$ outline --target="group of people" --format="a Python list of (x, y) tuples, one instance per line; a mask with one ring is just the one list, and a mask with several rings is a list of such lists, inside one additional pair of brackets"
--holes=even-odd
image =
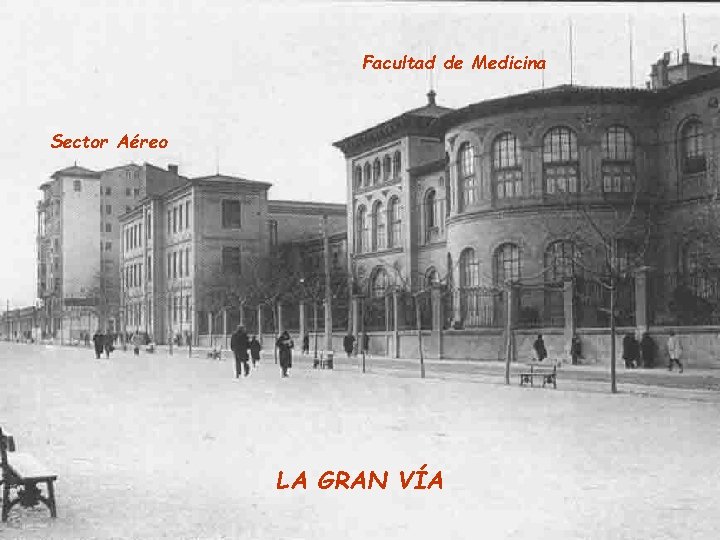
[(104, 333), (98, 329), (92, 337), (96, 359), (100, 358), (103, 352), (105, 352), (106, 358), (109, 358), (111, 352), (114, 351), (114, 342), (115, 340), (113, 335)]
[[(626, 368), (631, 369), (640, 367), (649, 368), (655, 367), (655, 343), (648, 333), (643, 334), (639, 342), (634, 335), (629, 333), (624, 336), (622, 346), (622, 356)], [(681, 360), (683, 352), (679, 337), (671, 330), (667, 343), (669, 362), (668, 368), (671, 372), (676, 364), (681, 374), (683, 370), (683, 365)], [(532, 356), (534, 361), (542, 362), (548, 355), (544, 340), (542, 335), (538, 335), (533, 344)], [(580, 355), (580, 343), (578, 337), (573, 337), (570, 353), (574, 364), (577, 363), (577, 359)]]
[[(231, 340), (230, 347), (234, 354), (235, 360), (235, 374), (238, 379), (241, 374), (245, 377), (250, 376), (250, 370), (249, 361), (252, 360), (253, 370), (258, 368), (262, 347), (256, 336), (248, 337), (244, 327), (240, 324), (232, 335)], [(287, 331), (281, 334), (276, 343), (279, 353), (279, 360), (283, 378), (289, 375), (288, 371), (292, 366), (292, 351), (294, 344)]]

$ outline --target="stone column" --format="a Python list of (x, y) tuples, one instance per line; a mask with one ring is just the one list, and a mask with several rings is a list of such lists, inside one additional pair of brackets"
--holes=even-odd
[(392, 330), (393, 334), (393, 358), (400, 358), (398, 319), (399, 305), (398, 298), (398, 292), (393, 290), (392, 299), (393, 321), (393, 326)]
[(431, 291), (432, 324), (432, 330), (437, 346), (437, 358), (440, 359), (443, 357), (443, 346), (442, 341), (443, 319), (442, 288), (436, 285), (433, 285)]
[(306, 325), (306, 309), (304, 301), (300, 301), (299, 306), (299, 326), (300, 340), (302, 340), (307, 332)]
[(257, 306), (257, 333), (258, 339), (262, 345), (263, 341), (263, 335), (262, 331), (263, 331), (262, 325), (263, 317), (263, 305), (261, 304)]
[(239, 308), (239, 324), (244, 327), (245, 325), (245, 306), (244, 302), (241, 302)]
[(575, 335), (576, 331), (576, 317), (575, 294), (575, 284), (573, 279), (569, 278), (564, 281), (564, 341), (566, 345), (565, 350), (568, 362), (572, 360), (570, 354), (572, 339)]
[(635, 294), (635, 312), (636, 332), (638, 337), (648, 330), (649, 323), (648, 316), (648, 298), (647, 291), (648, 267), (642, 267), (636, 270), (634, 278)]
[(351, 302), (352, 318), (352, 334), (355, 338), (353, 354), (356, 355), (360, 349), (360, 344), (361, 336), (359, 335), (360, 329), (359, 320), (359, 316), (360, 308), (359, 310), (360, 297), (353, 295)]
[(282, 334), (284, 330), (283, 319), (283, 307), (282, 302), (278, 301), (276, 305), (277, 309), (277, 332), (278, 336)]
[[(214, 331), (213, 324), (213, 316), (212, 312), (208, 312), (207, 316), (208, 320), (208, 324), (209, 346), (213, 348), (213, 335)], [(171, 339), (175, 338), (174, 337), (174, 328), (171, 332)]]
[(225, 344), (225, 348), (228, 348), (228, 328), (227, 324), (228, 322), (227, 313), (227, 309), (223, 309), (223, 332)]

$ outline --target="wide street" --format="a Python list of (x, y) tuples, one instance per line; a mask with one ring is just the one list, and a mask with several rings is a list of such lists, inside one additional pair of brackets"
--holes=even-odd
[[(0, 425), (15, 436), (19, 450), (30, 452), (57, 471), (58, 518), (52, 521), (43, 507), (29, 511), (14, 509), (7, 524), (0, 525), (0, 538), (63, 539), (153, 538), (198, 539), (480, 538), (485, 539), (716, 539), (720, 524), (717, 502), (720, 498), (720, 404), (713, 374), (621, 373), (621, 394), (609, 395), (605, 371), (563, 369), (557, 390), (502, 385), (501, 365), (428, 364), (428, 379), (419, 380), (415, 363), (368, 359), (368, 374), (359, 372), (357, 360), (339, 359), (335, 371), (314, 371), (307, 359), (296, 360), (290, 379), (282, 379), (270, 356), (248, 379), (234, 380), (232, 362), (187, 357), (186, 351), (138, 356), (119, 351), (98, 361), (89, 349), (1, 343), (0, 348)], [(389, 472), (386, 489), (318, 489), (317, 480), (325, 470), (346, 470), (353, 478), (361, 471)], [(416, 470), (426, 463), (427, 481), (442, 470), (442, 490), (402, 489), (399, 472)], [(287, 483), (306, 470), (307, 488), (277, 490), (278, 471)]]

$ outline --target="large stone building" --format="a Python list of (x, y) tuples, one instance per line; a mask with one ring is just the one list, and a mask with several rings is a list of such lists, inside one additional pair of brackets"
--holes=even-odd
[(38, 221), (37, 240), (37, 295), (41, 304), (41, 312), (38, 318), (41, 334), (60, 339), (77, 339), (81, 333), (94, 331), (98, 325), (113, 331), (117, 329), (120, 305), (119, 267), (120, 251), (120, 233), (119, 216), (132, 208), (146, 195), (166, 191), (172, 186), (184, 183), (185, 179), (178, 175), (177, 167), (171, 166), (167, 171), (147, 163), (143, 165), (130, 164), (98, 172), (75, 165), (55, 172), (48, 181), (41, 185), (42, 197), (37, 206)]
[[(447, 329), (444, 346), (436, 342), (432, 347), (443, 356), (475, 357), (478, 342), (467, 334), (467, 329), (493, 329), (504, 325), (507, 290), (514, 290), (515, 326), (558, 328), (558, 340), (552, 344), (558, 354), (574, 333), (607, 327), (609, 297), (602, 285), (613, 276), (617, 282), (618, 324), (641, 331), (661, 325), (719, 324), (718, 280), (711, 277), (717, 248), (709, 249), (708, 239), (717, 238), (714, 200), (720, 190), (717, 162), (720, 152), (720, 71), (717, 66), (691, 63), (687, 54), (677, 66), (671, 66), (667, 55), (653, 66), (648, 89), (563, 86), (479, 102), (454, 110), (436, 105), (434, 92), (428, 93), (428, 104), (334, 143), (346, 156), (349, 258), (356, 284), (367, 296), (387, 299), (392, 290), (420, 290), (435, 282), (444, 285), (442, 326)], [(398, 341), (380, 352), (404, 355)], [(497, 341), (485, 357), (499, 357)], [(593, 338), (588, 337), (588, 355), (593, 355)], [(500, 329), (487, 335), (500, 336)]]
[[(290, 201), (268, 201), (269, 183), (222, 175), (215, 175), (191, 179), (172, 189), (146, 197), (135, 207), (121, 217), (122, 239), (120, 270), (121, 280), (121, 329), (126, 332), (144, 332), (160, 344), (172, 339), (185, 344), (190, 336), (195, 344), (206, 344), (210, 335), (226, 335), (241, 320), (252, 329), (257, 328), (257, 289), (267, 276), (261, 275), (262, 265), (271, 253), (289, 243), (311, 242), (319, 233), (323, 218), (327, 217), (328, 231), (345, 236), (345, 205)], [(240, 307), (239, 297), (252, 297), (252, 301)], [(261, 308), (260, 325), (264, 322)]]

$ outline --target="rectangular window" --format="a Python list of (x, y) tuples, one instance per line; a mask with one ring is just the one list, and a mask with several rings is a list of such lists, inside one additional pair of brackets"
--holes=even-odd
[(146, 273), (146, 278), (147, 282), (152, 282), (152, 273), (151, 256), (147, 256)]
[(140, 189), (139, 188), (135, 188), (134, 191), (134, 196), (137, 197), (138, 197), (140, 193)]
[(183, 229), (183, 208), (182, 203), (178, 208), (178, 215), (179, 223), (178, 227), (180, 231), (181, 230)]
[(82, 184), (80, 180), (74, 180), (73, 183), (73, 187), (75, 192), (80, 192), (82, 188)]
[(177, 278), (177, 252), (172, 253), (172, 261), (173, 269), (172, 274), (173, 278)]
[(137, 245), (140, 246), (142, 245), (142, 224), (140, 223), (138, 223), (137, 227), (138, 231), (137, 238)]
[(185, 251), (185, 260), (186, 276), (189, 276), (189, 251), (190, 251), (188, 247)]
[(151, 215), (152, 214), (148, 213), (146, 219), (146, 228), (147, 240), (151, 239), (151, 232), (152, 228), (151, 221)]
[(106, 187), (105, 190), (105, 194), (106, 196), (110, 196), (111, 194), (111, 187)]
[(172, 258), (171, 254), (167, 254), (167, 277), (168, 279), (171, 278), (172, 274), (172, 268), (171, 266)]
[(125, 192), (127, 197), (130, 197), (132, 192), (131, 190), (132, 189), (128, 187)]
[(190, 201), (188, 201), (184, 204), (186, 205), (185, 220), (185, 228), (188, 229), (190, 225), (190, 220), (189, 222), (190, 214)]
[(185, 299), (185, 306), (186, 316), (186, 320), (190, 321), (190, 300), (189, 296), (186, 296)]
[(178, 254), (178, 273), (180, 277), (183, 277), (183, 253), (181, 250)]
[(222, 272), (226, 274), (240, 275), (241, 271), (241, 262), (240, 247), (223, 247), (222, 254)]
[(175, 233), (177, 232), (178, 216), (177, 207), (174, 207), (173, 210), (173, 233)]
[(108, 233), (112, 232), (112, 225), (110, 223), (106, 223), (105, 226), (105, 232)]
[(222, 200), (222, 228), (228, 228), (237, 229), (241, 228), (241, 205), (239, 200)]
[(112, 206), (110, 205), (106, 205), (105, 210), (107, 215), (111, 215), (112, 213)]
[(105, 251), (111, 251), (112, 247), (112, 243), (110, 242), (106, 242), (105, 245)]

